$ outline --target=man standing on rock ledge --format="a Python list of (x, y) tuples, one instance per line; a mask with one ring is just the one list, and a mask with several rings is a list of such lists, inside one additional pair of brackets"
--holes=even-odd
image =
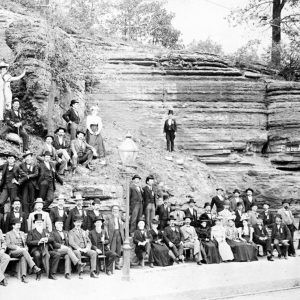
[(168, 115), (168, 119), (165, 121), (164, 128), (163, 132), (166, 134), (167, 146), (167, 151), (172, 152), (174, 151), (174, 142), (176, 134), (177, 129), (177, 125), (175, 120), (173, 117), (173, 110), (169, 110)]
[(69, 110), (62, 115), (62, 118), (68, 123), (67, 128), (69, 134), (70, 132), (71, 138), (71, 140), (74, 140), (76, 138), (76, 134), (80, 121), (80, 117), (78, 112), (79, 102), (76, 100), (72, 100), (70, 106), (71, 106)]

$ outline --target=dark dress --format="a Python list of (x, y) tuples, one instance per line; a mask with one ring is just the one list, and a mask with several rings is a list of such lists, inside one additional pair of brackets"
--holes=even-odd
[(222, 261), (221, 257), (218, 250), (217, 243), (213, 241), (211, 241), (211, 230), (210, 226), (204, 227), (200, 226), (196, 228), (196, 230), (198, 237), (202, 244), (205, 250), (206, 256), (206, 261), (208, 264), (219, 263)]
[(173, 262), (169, 254), (169, 248), (162, 242), (163, 240), (163, 235), (161, 231), (155, 232), (152, 228), (149, 232), (152, 238), (151, 243), (151, 248), (149, 256), (149, 262), (152, 263), (157, 266), (169, 266), (173, 264)]

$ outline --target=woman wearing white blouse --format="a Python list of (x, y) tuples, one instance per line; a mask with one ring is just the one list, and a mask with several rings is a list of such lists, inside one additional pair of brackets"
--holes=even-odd
[(87, 116), (86, 123), (87, 127), (86, 134), (86, 139), (87, 143), (95, 148), (97, 153), (98, 157), (105, 157), (105, 150), (103, 140), (101, 133), (102, 127), (102, 118), (97, 115), (99, 108), (96, 106), (92, 106), (91, 109), (91, 114)]

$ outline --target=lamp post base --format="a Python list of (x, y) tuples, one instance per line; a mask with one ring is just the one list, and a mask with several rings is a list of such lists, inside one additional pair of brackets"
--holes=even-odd
[(130, 262), (131, 250), (130, 243), (128, 238), (125, 239), (123, 246), (123, 263), (122, 272), (123, 272), (122, 276), (122, 280), (125, 281), (130, 281)]

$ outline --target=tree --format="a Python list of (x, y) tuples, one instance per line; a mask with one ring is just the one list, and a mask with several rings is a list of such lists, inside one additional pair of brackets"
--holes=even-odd
[(206, 40), (200, 40), (198, 41), (194, 40), (189, 44), (187, 45), (187, 49), (192, 51), (196, 51), (206, 53), (220, 55), (224, 55), (223, 49), (221, 44), (212, 40), (211, 38), (207, 38)]
[(294, 28), (299, 28), (300, 15), (297, 10), (300, 6), (300, 1), (296, 0), (249, 0), (248, 5), (244, 8), (232, 12), (231, 19), (236, 23), (254, 21), (260, 26), (271, 26), (272, 30), (272, 41), (271, 62), (273, 66), (279, 68), (281, 59), (280, 53), (282, 31), (288, 35), (293, 34), (298, 31)]

